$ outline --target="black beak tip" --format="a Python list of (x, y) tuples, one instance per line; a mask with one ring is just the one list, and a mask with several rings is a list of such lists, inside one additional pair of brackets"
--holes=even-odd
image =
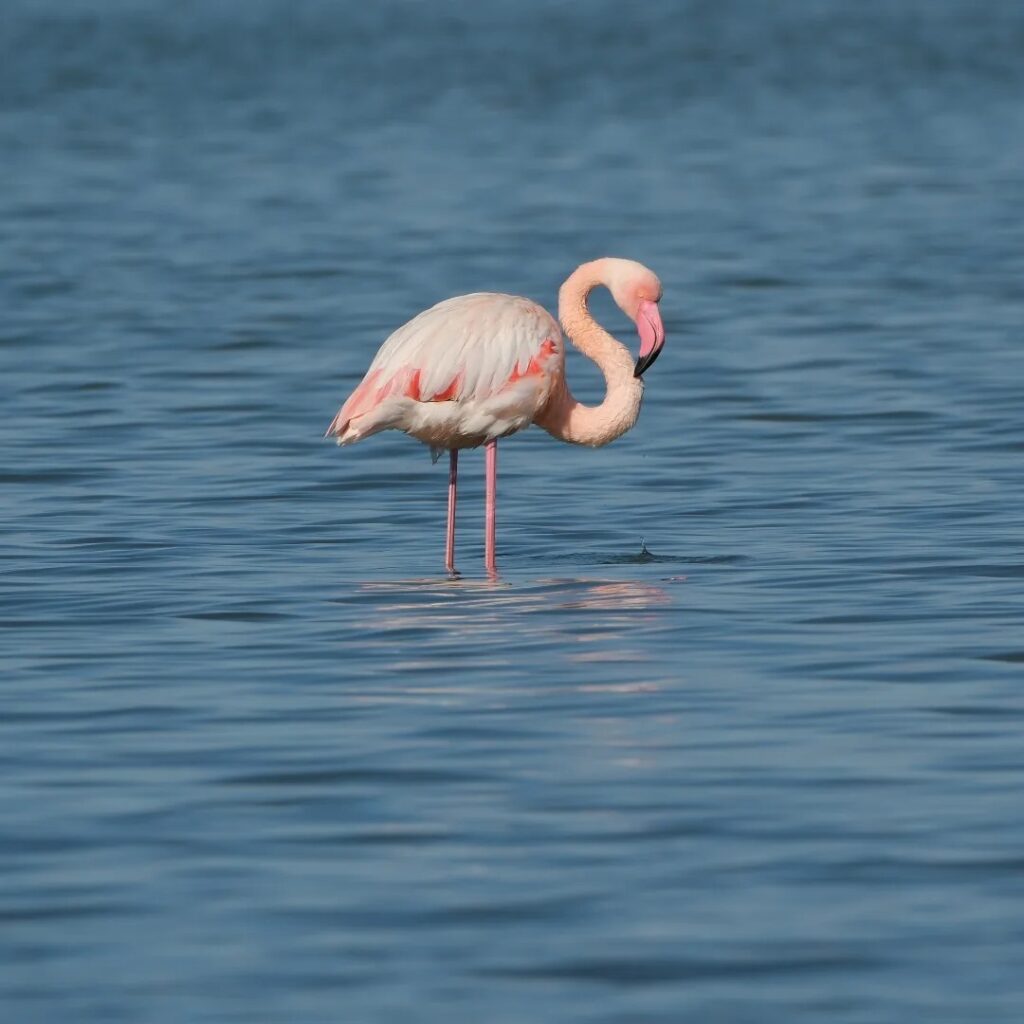
[(634, 370), (634, 378), (640, 378), (651, 367), (656, 360), (662, 349), (656, 347), (652, 352), (645, 356), (638, 358)]

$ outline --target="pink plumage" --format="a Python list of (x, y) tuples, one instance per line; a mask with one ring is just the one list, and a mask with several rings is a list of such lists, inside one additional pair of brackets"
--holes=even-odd
[(528, 299), (496, 293), (478, 293), (448, 299), (424, 311), (394, 332), (382, 345), (365, 376), (338, 413), (327, 432), (344, 446), (388, 428), (397, 428), (436, 448), (470, 448), (525, 427), (546, 404), (554, 383), (563, 373), (564, 351), (561, 328), (549, 313)]
[[(600, 366), (608, 386), (604, 402), (591, 409), (572, 397), (565, 380), (563, 335), (558, 323), (545, 309), (527, 298), (497, 293), (477, 293), (446, 299), (416, 316), (388, 336), (362, 380), (342, 406), (326, 432), (344, 446), (386, 429), (399, 429), (436, 449), (450, 450), (449, 506), (446, 568), (454, 574), (454, 523), (458, 450), (487, 444), (487, 505), (486, 566), (495, 573), (496, 440), (536, 423), (561, 440), (597, 447), (616, 438), (636, 422), (643, 391), (641, 375), (656, 358), (665, 340), (658, 307), (662, 288), (653, 272), (634, 262), (607, 258), (583, 265), (561, 286), (559, 307), (560, 319), (573, 343)], [(627, 350), (592, 319), (587, 308), (587, 294), (600, 283), (608, 287), (620, 308), (636, 321), (642, 342), (635, 366)]]

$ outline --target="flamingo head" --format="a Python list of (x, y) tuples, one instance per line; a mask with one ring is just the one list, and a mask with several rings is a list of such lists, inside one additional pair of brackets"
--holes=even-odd
[(662, 295), (662, 286), (656, 275), (641, 264), (629, 260), (607, 259), (607, 284), (617, 305), (635, 322), (640, 340), (639, 354), (634, 370), (634, 376), (638, 378), (654, 363), (661, 351), (665, 341), (665, 332), (658, 305)]

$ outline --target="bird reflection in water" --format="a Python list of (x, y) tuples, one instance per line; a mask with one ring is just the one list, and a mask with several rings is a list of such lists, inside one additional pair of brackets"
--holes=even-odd
[(434, 678), (431, 689), (436, 693), (437, 675), (444, 670), (450, 679), (454, 664), (461, 670), (495, 673), (521, 665), (524, 658), (535, 659), (539, 667), (557, 671), (557, 664), (596, 662), (643, 664), (651, 659), (645, 648), (645, 638), (668, 627), (663, 612), (671, 604), (670, 583), (608, 579), (544, 579), (525, 585), (487, 581), (453, 581), (432, 579), (364, 583), (351, 597), (366, 615), (361, 624), (361, 645), (391, 673), (429, 672)]

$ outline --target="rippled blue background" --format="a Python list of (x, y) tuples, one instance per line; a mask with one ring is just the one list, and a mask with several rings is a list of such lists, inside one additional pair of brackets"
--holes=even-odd
[[(1024, 1018), (1024, 486), (1024, 103), (1024, 8), (1014, 3), (924, 2), (541, 2), (4, 0), (0, 28), (0, 1001), (7, 1022), (804, 1022), (1018, 1022)], [(578, 262), (608, 253), (643, 260), (662, 276), (668, 338), (636, 429), (604, 451), (573, 449), (532, 430), (500, 446), (500, 584), (482, 575), (482, 457), (463, 458), (459, 582), (442, 578), (445, 466), (397, 433), (340, 452), (320, 435), (387, 333), (425, 305), (460, 291), (506, 289), (554, 305), (558, 284)], [(571, 356), (573, 387), (596, 401), (599, 375)], [(632, 343), (629, 325), (605, 299), (596, 312)]]

